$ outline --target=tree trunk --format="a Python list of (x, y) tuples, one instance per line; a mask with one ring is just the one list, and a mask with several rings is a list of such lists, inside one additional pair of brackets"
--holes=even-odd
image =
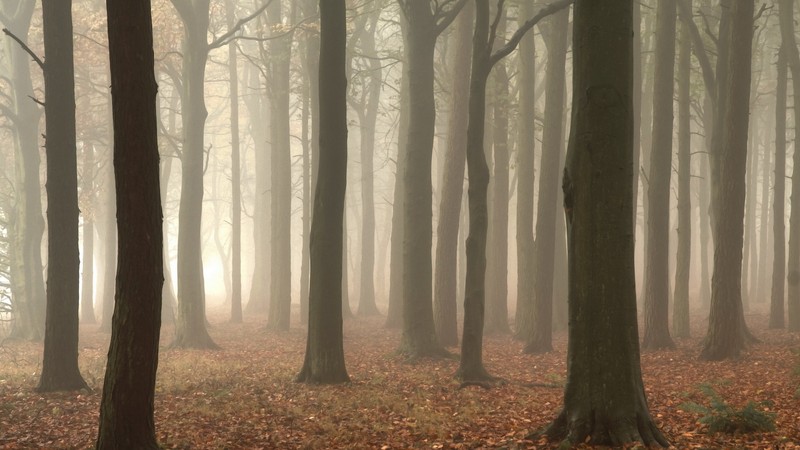
[(691, 117), (690, 108), (691, 96), (690, 87), (691, 55), (691, 42), (685, 22), (681, 27), (679, 40), (680, 46), (678, 60), (678, 200), (678, 236), (673, 310), (673, 332), (676, 337), (684, 338), (690, 335), (690, 319), (689, 290), (691, 255), (691, 217), (692, 213), (690, 185), (691, 177)]
[(633, 135), (632, 66), (632, 2), (627, 0), (606, 0), (602, 2), (576, 2), (574, 13), (573, 119), (563, 184), (569, 246), (570, 312), (567, 376), (563, 410), (545, 433), (552, 439), (566, 439), (565, 444), (620, 445), (632, 441), (640, 441), (647, 445), (669, 445), (650, 418), (641, 376), (637, 327), (632, 220), (632, 139)]
[(770, 177), (771, 161), (772, 152), (770, 151), (770, 147), (772, 140), (772, 134), (768, 126), (765, 131), (764, 136), (761, 169), (761, 199), (760, 210), (758, 255), (755, 292), (756, 300), (760, 303), (766, 302), (767, 296), (766, 290), (768, 259), (767, 261), (769, 232), (770, 210), (769, 206), (771, 181)]
[(646, 349), (670, 348), (674, 346), (669, 331), (669, 230), (670, 204), (670, 180), (672, 169), (673, 99), (676, 26), (676, 6), (674, 0), (658, 1), (654, 70), (653, 125), (651, 158), (647, 192), (648, 202), (647, 223), (648, 223), (644, 294), (645, 313), (644, 334), (642, 347)]
[(100, 424), (96, 449), (136, 448), (141, 449), (158, 449), (154, 421), (154, 399), (161, 319), (161, 293), (163, 281), (162, 214), (159, 184), (159, 159), (156, 124), (156, 101), (157, 87), (154, 75), (151, 11), (149, 1), (108, 0), (109, 47), (111, 62), (111, 79), (114, 115), (114, 161), (117, 184), (120, 268), (117, 279), (117, 299), (100, 411)]
[(336, 383), (350, 381), (345, 368), (341, 307), (342, 277), (343, 224), (347, 168), (347, 82), (345, 74), (346, 25), (346, 9), (344, 0), (331, 0), (320, 3), (321, 33), (320, 44), (320, 102), (319, 169), (315, 195), (314, 215), (311, 228), (311, 258), (308, 337), (304, 364), (296, 381), (316, 383)]
[[(773, 206), (773, 265), (771, 285), (771, 295), (769, 329), (779, 329), (785, 326), (784, 312), (785, 306), (785, 250), (785, 186), (786, 164), (786, 139), (787, 82), (788, 74), (786, 45), (795, 45), (789, 42), (783, 42), (781, 46), (778, 60), (776, 94), (776, 128)], [(791, 3), (782, 3), (780, 14), (786, 14), (786, 6), (792, 7)]]
[[(787, 297), (787, 330), (792, 331), (800, 331), (800, 151), (795, 150), (793, 160), (792, 186), (790, 207), (792, 211), (789, 224), (789, 234), (788, 257), (786, 265)], [(794, 32), (793, 11), (793, 3), (786, 0), (781, 0), (780, 5), (780, 19), (783, 47), (786, 51), (788, 65), (792, 73), (794, 105), (800, 105), (800, 53), (797, 48)], [(797, 149), (800, 142), (800, 114), (795, 110), (795, 149)]]
[(78, 201), (74, 79), (71, 1), (57, 0), (43, 0), (42, 8), (44, 44), (47, 57), (44, 75), (46, 98), (45, 114), (47, 118), (46, 133), (47, 180), (46, 187), (48, 203), (47, 214), (48, 229), (47, 308), (42, 369), (37, 391), (42, 392), (73, 390), (88, 388), (78, 369), (79, 309), (79, 270), (78, 229), (79, 214)]
[(403, 174), (404, 180), (403, 295), (403, 330), (401, 351), (411, 357), (435, 356), (444, 354), (444, 350), (438, 341), (433, 318), (432, 295), (432, 187), (431, 170), (435, 117), (434, 86), (434, 50), (437, 36), (436, 21), (428, 1), (407, 1), (405, 5), (407, 28), (405, 34), (406, 70), (408, 74), (409, 88), (409, 120), (405, 152), (406, 164)]
[(714, 260), (714, 270), (712, 281), (711, 309), (708, 332), (700, 358), (704, 360), (718, 360), (738, 357), (745, 344), (747, 333), (742, 311), (741, 284), (745, 184), (751, 72), (751, 58), (754, 4), (753, 0), (738, 0), (731, 3), (730, 48), (729, 62), (725, 112), (720, 159), (720, 185), (717, 190), (718, 197)]
[[(509, 90), (510, 79), (504, 61), (499, 61), (494, 69), (493, 78), (494, 95), (492, 125), (492, 148), (494, 155), (494, 163), (492, 169), (494, 176), (490, 185), (491, 207), (489, 213), (491, 224), (488, 235), (489, 242), (487, 268), (487, 283), (491, 283), (488, 290), (485, 326), (486, 333), (510, 333), (507, 302), (508, 292), (507, 280), (508, 252), (509, 169), (509, 111), (510, 107)], [(507, 24), (506, 11), (500, 13), (495, 42), (496, 47), (504, 46)]]
[(569, 11), (565, 10), (552, 17), (543, 33), (548, 52), (546, 74), (546, 97), (542, 144), (542, 155), (539, 182), (539, 199), (537, 211), (534, 274), (534, 322), (532, 332), (528, 337), (524, 351), (528, 353), (540, 353), (552, 351), (554, 261), (556, 240), (556, 220), (563, 220), (557, 217), (558, 178), (564, 139), (563, 121), (565, 97), (565, 77), (569, 15)]
[(366, 108), (360, 121), (361, 149), (361, 185), (362, 215), (361, 275), (358, 309), (358, 314), (367, 316), (380, 314), (376, 305), (374, 280), (375, 274), (375, 213), (374, 190), (374, 173), (375, 133), (382, 83), (382, 68), (379, 60), (375, 43), (375, 39), (381, 8), (377, 4), (371, 14), (370, 21), (370, 28), (363, 33), (361, 39), (361, 48), (368, 60), (369, 74), (369, 81), (361, 88), (369, 91), (366, 101)]
[(455, 26), (455, 50), (452, 54), (451, 71), (454, 75), (452, 87), (452, 105), (450, 113), (440, 200), (435, 263), (434, 312), (437, 334), (440, 344), (447, 346), (454, 346), (458, 344), (457, 323), (457, 301), (459, 226), (463, 190), (467, 140), (466, 132), (468, 119), (469, 79), (472, 48), (471, 40), (474, 17), (474, 8), (469, 2), (460, 14)]
[[(535, 174), (534, 169), (536, 134), (535, 119), (536, 99), (535, 95), (536, 73), (536, 61), (535, 38), (533, 34), (529, 33), (520, 41), (519, 56), (519, 97), (517, 157), (517, 200), (516, 223), (517, 277), (517, 299), (515, 315), (515, 333), (517, 337), (525, 339), (532, 333), (533, 322), (533, 293), (534, 253), (533, 216)], [(520, 7), (519, 18), (520, 24), (534, 13), (534, 2), (523, 2)]]
[[(241, 172), (239, 126), (239, 86), (237, 60), (236, 44), (232, 41), (228, 46), (228, 57), (230, 90), (231, 150), (231, 219), (232, 223), (231, 236), (231, 258), (232, 262), (231, 275), (231, 323), (242, 323), (241, 241)], [(225, 0), (227, 25), (229, 30), (235, 26), (235, 5), (233, 0)]]
[(82, 230), (83, 234), (81, 293), (80, 307), (81, 311), (81, 322), (88, 324), (97, 323), (94, 311), (94, 220), (96, 209), (94, 203), (94, 149), (92, 144), (85, 142), (83, 146), (84, 157), (81, 184), (81, 197), (85, 203), (82, 208), (83, 220)]
[[(267, 321), (267, 327), (276, 330), (288, 330), (290, 325), (291, 301), (291, 203), (292, 196), (291, 179), (290, 113), (290, 66), (292, 33), (269, 41), (269, 55), (268, 64), (270, 77), (267, 91), (270, 95), (271, 121), (271, 247), (269, 311)], [(273, 30), (281, 26), (283, 17), (281, 1), (273, 1), (267, 9), (268, 22)]]
[(178, 282), (179, 310), (174, 347), (187, 348), (218, 348), (206, 330), (205, 298), (201, 238), (201, 226), (203, 197), (204, 137), (204, 127), (207, 114), (204, 98), (204, 75), (208, 52), (207, 36), (209, 17), (209, 0), (201, 0), (191, 3), (172, 1), (183, 21), (184, 28), (181, 106), (182, 115), (183, 145), (181, 159), (181, 193), (179, 209), (178, 240)]

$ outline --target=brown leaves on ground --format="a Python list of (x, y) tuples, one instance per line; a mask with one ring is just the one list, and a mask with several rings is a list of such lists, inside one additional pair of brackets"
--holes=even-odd
[[(508, 336), (487, 336), (485, 346), (485, 363), (491, 373), (508, 381), (489, 390), (477, 386), (461, 389), (453, 376), (459, 363), (455, 359), (423, 360), (411, 365), (395, 352), (399, 342), (399, 332), (382, 328), (382, 318), (357, 319), (346, 322), (345, 346), (350, 385), (314, 386), (292, 382), (303, 361), (306, 331), (296, 326), (290, 333), (265, 332), (263, 317), (240, 325), (226, 323), (222, 314), (213, 318), (211, 333), (223, 351), (161, 350), (156, 398), (156, 423), (159, 442), (166, 448), (214, 449), (219, 448), (359, 448), (382, 449), (411, 448), (453, 449), (462, 448), (538, 448), (552, 443), (526, 441), (524, 437), (548, 424), (558, 413), (562, 401), (566, 351), (564, 332), (557, 335), (555, 352), (545, 355), (523, 355), (522, 344)], [(766, 319), (760, 315), (747, 318), (762, 343), (752, 346), (740, 361), (702, 362), (697, 359), (702, 329), (693, 330), (696, 339), (680, 340), (675, 350), (643, 353), (642, 363), (651, 414), (675, 448), (791, 448), (800, 443), (800, 401), (796, 396), (800, 379), (794, 372), (800, 359), (792, 350), (799, 346), (798, 336), (784, 331), (766, 331)], [(41, 344), (6, 342), (0, 349), (0, 448), (88, 448), (94, 444), (108, 336), (87, 325), (81, 331), (81, 372), (94, 391), (46, 394), (34, 393), (40, 369)], [(698, 415), (679, 408), (684, 402), (707, 402), (697, 387), (710, 382), (726, 402), (739, 408), (749, 401), (772, 401), (770, 409), (777, 413), (775, 432), (744, 435), (708, 434)], [(172, 328), (165, 327), (162, 348), (171, 341)]]

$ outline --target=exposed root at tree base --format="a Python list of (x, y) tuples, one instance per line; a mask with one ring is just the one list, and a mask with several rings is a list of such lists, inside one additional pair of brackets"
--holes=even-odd
[(572, 411), (568, 414), (564, 409), (560, 414), (550, 426), (527, 437), (532, 440), (545, 436), (553, 442), (560, 442), (560, 448), (570, 448), (579, 444), (621, 446), (625, 444), (639, 442), (648, 447), (654, 446), (667, 447), (671, 445), (647, 414), (637, 414), (633, 417), (621, 418), (597, 417), (598, 411), (586, 411), (580, 412)]

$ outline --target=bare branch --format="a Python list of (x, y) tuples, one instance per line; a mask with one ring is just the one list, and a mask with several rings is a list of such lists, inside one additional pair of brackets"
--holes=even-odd
[(692, 42), (693, 52), (700, 64), (705, 86), (708, 93), (712, 101), (716, 104), (716, 76), (714, 71), (711, 66), (707, 51), (704, 45), (698, 29), (692, 17), (689, 4), (686, 0), (679, 0), (678, 3), (680, 17), (683, 22), (688, 28)]
[(242, 27), (244, 25), (258, 16), (274, 1), (272, 0), (268, 0), (260, 7), (250, 15), (239, 20), (232, 28), (208, 45), (209, 50), (215, 49), (225, 45), (230, 42), (233, 37)]
[[(450, 0), (443, 4), (440, 10), (437, 10), (434, 20), (436, 21), (435, 32), (437, 36), (443, 32), (455, 19), (468, 0)], [(445, 11), (444, 6), (451, 3), (454, 3), (452, 7)], [(417, 1), (421, 0), (414, 0)]]
[(490, 68), (513, 51), (527, 32), (540, 21), (544, 18), (557, 12), (573, 4), (575, 0), (558, 0), (544, 7), (536, 14), (519, 27), (506, 44), (494, 53), (490, 59)]
[(6, 28), (3, 28), (3, 32), (19, 44), (23, 50), (25, 50), (39, 66), (44, 71), (44, 62), (19, 38)]

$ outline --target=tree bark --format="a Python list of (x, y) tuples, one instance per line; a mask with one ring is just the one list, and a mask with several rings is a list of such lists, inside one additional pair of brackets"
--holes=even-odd
[(97, 323), (94, 311), (94, 221), (96, 209), (94, 203), (94, 149), (92, 144), (85, 142), (83, 146), (84, 157), (81, 184), (81, 196), (84, 202), (82, 209), (83, 221), (82, 231), (83, 237), (80, 309), (81, 313), (81, 322), (88, 324)]
[(48, 230), (47, 309), (42, 370), (37, 392), (45, 392), (82, 389), (88, 388), (78, 369), (79, 300), (78, 199), (74, 79), (71, 1), (57, 0), (44, 0), (42, 4), (43, 30), (46, 59), (44, 74), (46, 98), (45, 114), (47, 118), (46, 133), (47, 180), (46, 187), (48, 203), (47, 214)]
[(564, 408), (546, 432), (550, 439), (565, 440), (567, 445), (589, 444), (619, 446), (630, 441), (640, 441), (646, 445), (669, 445), (650, 417), (641, 376), (637, 327), (632, 220), (632, 139), (633, 135), (632, 66), (632, 2), (628, 0), (608, 0), (601, 2), (576, 2), (574, 13), (574, 29), (573, 116), (563, 185), (569, 247), (570, 317), (567, 381), (564, 398)]
[(471, 42), (474, 17), (474, 8), (470, 2), (460, 14), (455, 25), (455, 48), (450, 64), (454, 77), (452, 87), (452, 104), (450, 113), (439, 209), (435, 263), (434, 314), (438, 339), (443, 346), (454, 346), (458, 344), (457, 323), (457, 300), (459, 227), (463, 190), (467, 140), (466, 132), (468, 124), (469, 79), (472, 50)]
[(556, 220), (563, 220), (557, 216), (558, 178), (564, 139), (563, 123), (565, 96), (565, 80), (569, 11), (565, 10), (552, 17), (543, 33), (548, 52), (546, 74), (546, 97), (542, 144), (542, 155), (539, 182), (539, 199), (537, 211), (534, 271), (534, 322), (532, 332), (528, 337), (524, 352), (529, 353), (540, 353), (552, 351), (553, 305), (553, 287), (555, 271)]
[[(228, 46), (228, 57), (230, 92), (231, 144), (231, 220), (232, 224), (231, 237), (231, 323), (242, 323), (242, 292), (241, 269), (241, 179), (240, 147), (239, 128), (239, 87), (237, 57), (236, 45), (232, 41)], [(233, 0), (225, 0), (227, 25), (229, 30), (235, 26), (235, 5)]]
[(117, 188), (120, 263), (116, 288), (117, 296), (100, 411), (100, 423), (96, 449), (157, 449), (154, 420), (154, 394), (158, 357), (163, 276), (162, 215), (159, 181), (159, 159), (156, 124), (156, 101), (157, 87), (154, 74), (151, 10), (149, 1), (108, 0), (108, 20), (114, 123), (114, 160)]
[(751, 58), (754, 4), (753, 0), (738, 0), (732, 3), (730, 15), (730, 50), (729, 60), (724, 123), (721, 145), (719, 180), (721, 184), (716, 189), (718, 197), (711, 305), (708, 332), (700, 358), (704, 360), (718, 360), (738, 357), (745, 345), (747, 331), (743, 316), (741, 291), (744, 203), (751, 72)]
[(690, 104), (691, 100), (690, 83), (691, 59), (691, 42), (685, 22), (681, 27), (679, 40), (678, 73), (678, 227), (678, 235), (673, 312), (673, 332), (676, 337), (689, 337), (690, 331), (689, 283), (690, 279), (691, 251), (691, 185), (691, 121)]
[(647, 194), (648, 200), (647, 223), (648, 223), (644, 294), (645, 313), (644, 334), (642, 347), (646, 349), (670, 348), (674, 346), (669, 330), (669, 245), (670, 183), (672, 163), (673, 106), (676, 14), (675, 0), (663, 0), (658, 2), (654, 64), (654, 82), (652, 144)]
[[(776, 124), (773, 210), (773, 266), (771, 284), (771, 294), (769, 328), (777, 329), (785, 327), (785, 269), (786, 265), (785, 252), (785, 186), (786, 164), (786, 140), (787, 80), (788, 76), (787, 55), (786, 45), (794, 45), (785, 41), (781, 46), (779, 53), (777, 72), (776, 99)], [(791, 3), (781, 3), (781, 9), (780, 14), (786, 14), (786, 5), (791, 6)]]
[(346, 9), (344, 0), (331, 0), (320, 3), (321, 32), (320, 45), (320, 133), (319, 137), (320, 153), (318, 179), (315, 194), (314, 216), (312, 221), (310, 251), (311, 258), (308, 337), (304, 364), (296, 381), (316, 383), (337, 383), (349, 381), (344, 360), (341, 304), (342, 280), (343, 221), (347, 170), (347, 82), (345, 73), (346, 23)]

